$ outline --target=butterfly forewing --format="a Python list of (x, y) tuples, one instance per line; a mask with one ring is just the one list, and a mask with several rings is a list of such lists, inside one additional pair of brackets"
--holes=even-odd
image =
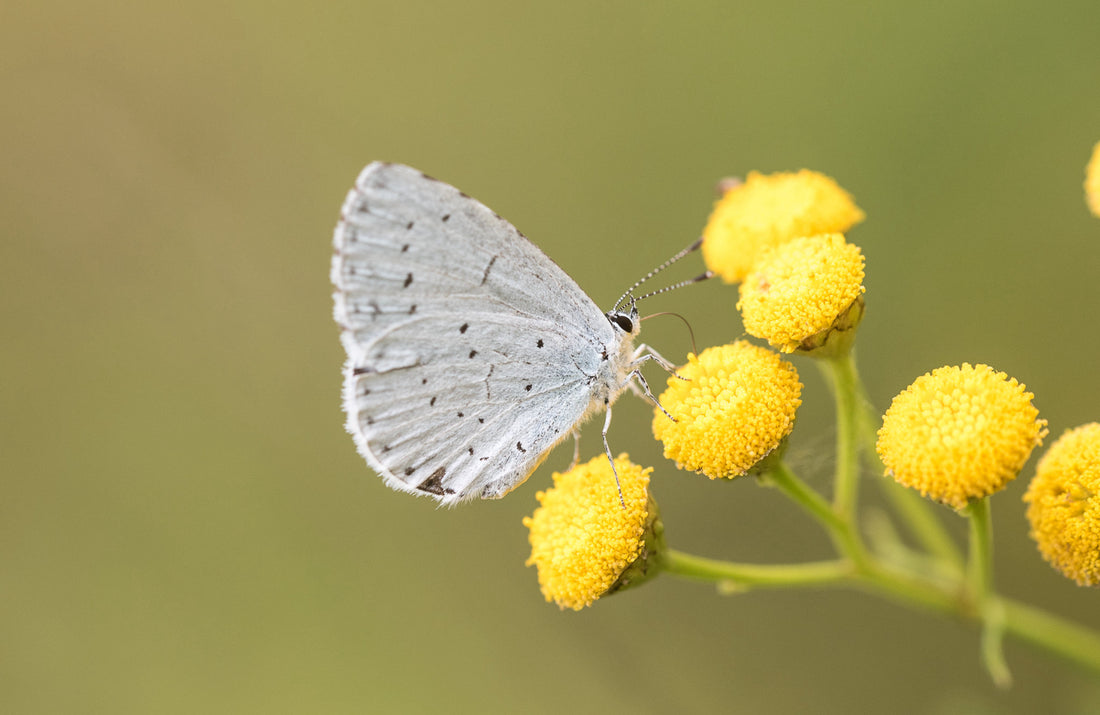
[(572, 279), (504, 219), (456, 189), (405, 166), (376, 163), (366, 167), (347, 199), (334, 238), (335, 313), (349, 358), (345, 371), (344, 400), (349, 429), (366, 461), (393, 487), (431, 495), (447, 503), (478, 497), (500, 497), (522, 482), (591, 406), (590, 384), (610, 348), (616, 354), (620, 339), (601, 312)]

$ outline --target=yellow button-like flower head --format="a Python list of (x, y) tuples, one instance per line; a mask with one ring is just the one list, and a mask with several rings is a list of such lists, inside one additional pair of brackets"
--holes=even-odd
[(536, 495), (541, 506), (522, 522), (528, 529), (532, 551), (526, 565), (537, 565), (540, 588), (547, 601), (554, 601), (562, 608), (581, 609), (606, 594), (638, 583), (655, 572), (656, 556), (661, 547), (661, 528), (655, 503), (649, 496), (648, 487), (651, 470), (634, 465), (624, 453), (614, 461), (622, 491), (623, 509), (610, 463), (603, 454), (566, 472), (553, 474), (554, 487)]
[(1087, 204), (1091, 212), (1098, 217), (1100, 217), (1100, 143), (1096, 143), (1091, 158), (1086, 168), (1086, 176), (1084, 184)]
[(1015, 478), (1033, 450), (1046, 434), (1046, 421), (1038, 418), (1038, 411), (1031, 403), (1033, 395), (1014, 379), (987, 366), (964, 364), (960, 367), (944, 367), (922, 376), (894, 398), (878, 433), (877, 451), (886, 467), (886, 474), (902, 484), (918, 490), (924, 495), (957, 509), (965, 507), (970, 500), (994, 494)]
[(1092, 423), (1068, 431), (1056, 441), (1038, 463), (1037, 471), (1024, 498), (1029, 504), (1027, 515), (1031, 525), (1031, 536), (1037, 543), (1044, 558), (1059, 571), (1083, 586), (1100, 586), (1100, 424)]
[(778, 448), (792, 430), (802, 387), (795, 367), (771, 351), (744, 341), (738, 341), (730, 345), (708, 348), (700, 356), (689, 355), (689, 362), (677, 372), (687, 380), (670, 376), (668, 387), (658, 400), (675, 419), (675, 423), (659, 410), (654, 410), (653, 429), (655, 437), (663, 443), (665, 457), (674, 460), (680, 468), (702, 473), (711, 478), (731, 478), (747, 473)]
[(794, 239), (766, 252), (739, 288), (740, 298), (738, 305), (747, 333), (767, 340), (772, 346), (784, 352), (791, 352), (797, 349), (810, 352), (821, 348), (841, 334), (853, 331), (862, 311), (864, 260), (859, 248), (846, 242), (842, 235), (834, 233)]
[(822, 174), (804, 169), (795, 173), (777, 173), (769, 175), (751, 172), (743, 183), (729, 190), (717, 201), (703, 232), (702, 252), (707, 267), (730, 283), (740, 282), (753, 268), (760, 254), (765, 248), (777, 246), (793, 238), (828, 233), (843, 233), (864, 218), (864, 214), (854, 203), (851, 197), (830, 178)]

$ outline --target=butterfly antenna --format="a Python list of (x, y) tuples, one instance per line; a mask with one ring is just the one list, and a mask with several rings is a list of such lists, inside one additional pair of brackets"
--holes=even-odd
[(626, 297), (647, 280), (684, 257), (699, 249), (704, 239), (700, 238), (657, 267), (652, 270), (628, 289), (618, 300), (611, 310), (614, 311), (618, 309)]
[(697, 276), (643, 295), (635, 299), (638, 301), (660, 294), (710, 279), (716, 274), (709, 270)]

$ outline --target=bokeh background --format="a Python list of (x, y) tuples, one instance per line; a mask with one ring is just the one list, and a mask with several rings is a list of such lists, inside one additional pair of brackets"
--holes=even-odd
[[(1016, 687), (998, 693), (980, 667), (975, 628), (848, 591), (757, 592), (725, 598), (706, 585), (663, 578), (574, 614), (542, 602), (520, 521), (572, 451), (565, 446), (508, 499), (449, 510), (389, 490), (362, 464), (342, 426), (338, 344), (328, 281), (331, 233), (343, 196), (361, 167), (374, 158), (409, 163), (478, 197), (534, 239), (605, 308), (630, 283), (700, 233), (721, 176), (809, 167), (835, 176), (869, 216), (850, 236), (867, 254), (867, 312), (858, 347), (862, 375), (880, 408), (919, 374), (945, 364), (984, 361), (1026, 382), (1054, 435), (1100, 416), (1098, 289), (1100, 221), (1087, 215), (1082, 195), (1083, 166), (1100, 134), (1100, 3), (1078, 2), (491, 2), (8, 3), (0, 12), (0, 316), (0, 708), (10, 713), (587, 712), (1096, 712), (1100, 683), (1015, 641), (1007, 647)], [(675, 470), (649, 436), (650, 408), (628, 395), (617, 406), (611, 444), (656, 467), (654, 486), (673, 546), (704, 555), (765, 563), (822, 557), (830, 552), (822, 533), (779, 495), (748, 480), (719, 485)], [(997, 584), (1006, 593), (1100, 629), (1100, 594), (1075, 587), (1043, 563), (1028, 539), (1021, 498), (1036, 459), (995, 501)], [(813, 485), (827, 490), (833, 434), (830, 400), (812, 362), (796, 361), (807, 386), (790, 460)], [(733, 289), (713, 282), (651, 301), (649, 309), (682, 311), (703, 346), (741, 336)], [(645, 340), (680, 360), (691, 344), (678, 320), (647, 321)], [(699, 272), (695, 256), (667, 279)], [(598, 452), (598, 429), (588, 429), (585, 452)], [(962, 520), (943, 509), (943, 519), (961, 535)]]

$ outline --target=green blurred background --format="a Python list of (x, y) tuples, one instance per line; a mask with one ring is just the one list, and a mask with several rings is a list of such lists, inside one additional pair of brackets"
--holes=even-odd
[[(1100, 417), (1096, 319), (1100, 224), (1083, 206), (1082, 170), (1100, 133), (1100, 3), (569, 2), (361, 3), (13, 3), (0, 10), (0, 203), (6, 234), (0, 244), (0, 454), (0, 706), (8, 713), (377, 712), (1096, 712), (1100, 684), (1014, 641), (1007, 649), (1017, 686), (997, 693), (980, 667), (975, 629), (852, 592), (759, 592), (724, 598), (705, 585), (663, 578), (574, 614), (542, 602), (520, 521), (571, 450), (564, 448), (508, 499), (447, 510), (389, 490), (367, 470), (341, 425), (339, 346), (328, 284), (331, 232), (346, 189), (371, 159), (407, 162), (469, 192), (518, 225), (605, 307), (632, 281), (699, 234), (721, 176), (807, 167), (835, 176), (869, 216), (850, 236), (867, 254), (868, 311), (858, 347), (862, 372), (879, 407), (921, 373), (945, 364), (984, 361), (1026, 382), (1053, 434)], [(719, 485), (675, 470), (649, 436), (649, 407), (630, 396), (617, 406), (611, 445), (656, 468), (654, 484), (672, 546), (704, 555), (763, 562), (818, 558), (830, 553), (823, 533), (776, 493), (746, 481)], [(1057, 576), (1029, 543), (1021, 498), (1035, 461), (995, 502), (997, 585), (1006, 593), (1100, 629), (1100, 596)], [(813, 485), (827, 490), (833, 432), (830, 402), (813, 363), (797, 361), (807, 387), (790, 460)], [(733, 290), (714, 282), (652, 301), (651, 310), (681, 310), (704, 346), (740, 336)], [(683, 326), (667, 318), (646, 323), (646, 341), (678, 360), (691, 348)], [(598, 453), (598, 431), (589, 428), (584, 451)], [(695, 257), (668, 279), (701, 270)], [(956, 533), (962, 520), (941, 510)]]

